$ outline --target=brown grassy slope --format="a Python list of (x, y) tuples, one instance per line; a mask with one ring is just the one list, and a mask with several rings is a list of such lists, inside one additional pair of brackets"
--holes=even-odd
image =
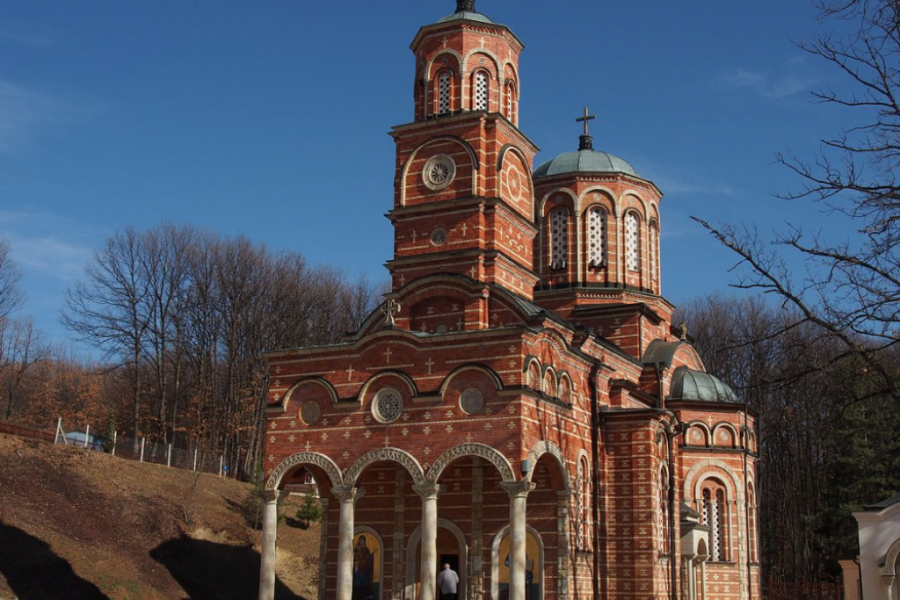
[[(17, 438), (0, 434), (0, 599), (43, 600), (74, 598), (81, 600), (244, 600), (257, 596), (260, 534), (247, 527), (238, 509), (252, 489), (249, 485), (201, 474), (192, 496), (196, 476), (191, 472), (129, 461), (98, 453)], [(278, 599), (285, 600), (316, 597), (318, 529), (300, 530), (282, 522), (279, 527)], [(291, 516), (300, 501), (291, 498), (282, 511)], [(184, 507), (193, 505), (195, 514), (190, 524), (185, 522)]]

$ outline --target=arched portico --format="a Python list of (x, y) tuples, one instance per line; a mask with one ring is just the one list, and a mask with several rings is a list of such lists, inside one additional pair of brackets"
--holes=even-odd
[[(458, 600), (467, 600), (469, 558), (468, 553), (468, 545), (465, 533), (453, 522), (439, 517), (437, 524), (438, 529), (443, 529), (449, 532), (456, 538), (460, 553), (460, 568), (458, 572), (460, 579)], [(415, 598), (417, 584), (419, 580), (416, 576), (416, 550), (420, 545), (422, 537), (422, 527), (421, 525), (414, 530), (408, 541), (406, 555), (406, 573), (405, 588), (406, 598)]]

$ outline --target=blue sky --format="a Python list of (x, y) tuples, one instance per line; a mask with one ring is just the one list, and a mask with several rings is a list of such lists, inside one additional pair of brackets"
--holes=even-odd
[[(377, 280), (387, 278), (382, 264), (392, 256), (392, 231), (383, 214), (391, 208), (394, 160), (390, 126), (411, 121), (414, 61), (408, 46), (419, 27), (454, 11), (454, 0), (343, 1), (272, 0), (262, 3), (228, 0), (126, 2), (107, 0), (7, 0), (0, 5), (0, 237), (8, 238), (24, 274), (25, 309), (54, 341), (67, 339), (58, 317), (65, 292), (106, 236), (129, 225), (145, 229), (166, 220), (251, 238)], [(693, 214), (712, 221), (753, 224), (766, 233), (792, 220), (814, 228), (830, 223), (807, 204), (787, 204), (770, 194), (796, 188), (800, 183), (773, 160), (779, 150), (811, 156), (821, 136), (836, 134), (849, 115), (811, 101), (810, 90), (845, 84), (831, 67), (797, 49), (792, 40), (808, 39), (820, 29), (808, 0), (750, 2), (697, 0), (635, 2), (478, 0), (478, 10), (511, 27), (523, 41), (521, 129), (543, 149), (537, 163), (576, 148), (580, 127), (574, 121), (586, 103), (599, 118), (593, 124), (595, 146), (625, 158), (663, 190), (663, 278), (665, 294), (675, 303), (728, 287), (733, 258), (688, 218)]]

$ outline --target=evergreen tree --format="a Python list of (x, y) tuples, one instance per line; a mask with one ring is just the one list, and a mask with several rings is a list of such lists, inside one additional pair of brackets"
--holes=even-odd
[(116, 420), (116, 413), (113, 409), (109, 414), (106, 425), (106, 427), (102, 441), (102, 450), (107, 453), (112, 453), (115, 447), (116, 441), (116, 430), (117, 425)]
[(304, 528), (308, 528), (312, 522), (318, 522), (321, 518), (322, 514), (320, 505), (317, 497), (310, 491), (305, 494), (301, 507), (296, 514), (296, 518), (303, 524)]

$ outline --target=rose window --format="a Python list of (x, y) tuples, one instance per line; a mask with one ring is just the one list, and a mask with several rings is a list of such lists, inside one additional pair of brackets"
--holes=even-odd
[(441, 246), (446, 242), (447, 238), (447, 234), (446, 230), (438, 228), (434, 230), (431, 235), (431, 243), (436, 246)]
[(477, 389), (473, 388), (469, 388), (462, 392), (460, 399), (460, 404), (463, 411), (467, 414), (471, 415), (479, 413), (482, 409), (484, 404), (483, 394)]
[(445, 72), (440, 75), (438, 87), (438, 112), (441, 114), (445, 114), (450, 112), (451, 91), (451, 79), (450, 74)]
[(315, 402), (309, 401), (302, 405), (300, 416), (304, 423), (310, 426), (314, 425), (318, 422), (320, 415), (320, 406)]
[(607, 231), (607, 226), (606, 211), (599, 207), (594, 207), (589, 210), (588, 221), (589, 263), (590, 267), (601, 267), (605, 265), (605, 255)]
[(488, 78), (485, 72), (480, 72), (476, 74), (475, 81), (475, 110), (488, 110)]
[(433, 190), (441, 190), (447, 188), (452, 182), (456, 173), (456, 166), (453, 160), (447, 155), (440, 155), (431, 158), (426, 162), (423, 173), (424, 181), (427, 187)]
[(625, 243), (626, 265), (628, 270), (633, 271), (640, 271), (639, 231), (639, 223), (637, 215), (633, 212), (629, 212), (625, 218)]
[(397, 420), (401, 416), (403, 409), (403, 400), (402, 395), (396, 390), (391, 388), (387, 388), (382, 390), (377, 394), (373, 403), (373, 413), (377, 420), (383, 423), (390, 423)]
[(567, 263), (568, 237), (568, 216), (566, 210), (558, 210), (551, 214), (551, 241), (552, 255), (551, 268), (556, 269), (562, 269), (566, 267)]

